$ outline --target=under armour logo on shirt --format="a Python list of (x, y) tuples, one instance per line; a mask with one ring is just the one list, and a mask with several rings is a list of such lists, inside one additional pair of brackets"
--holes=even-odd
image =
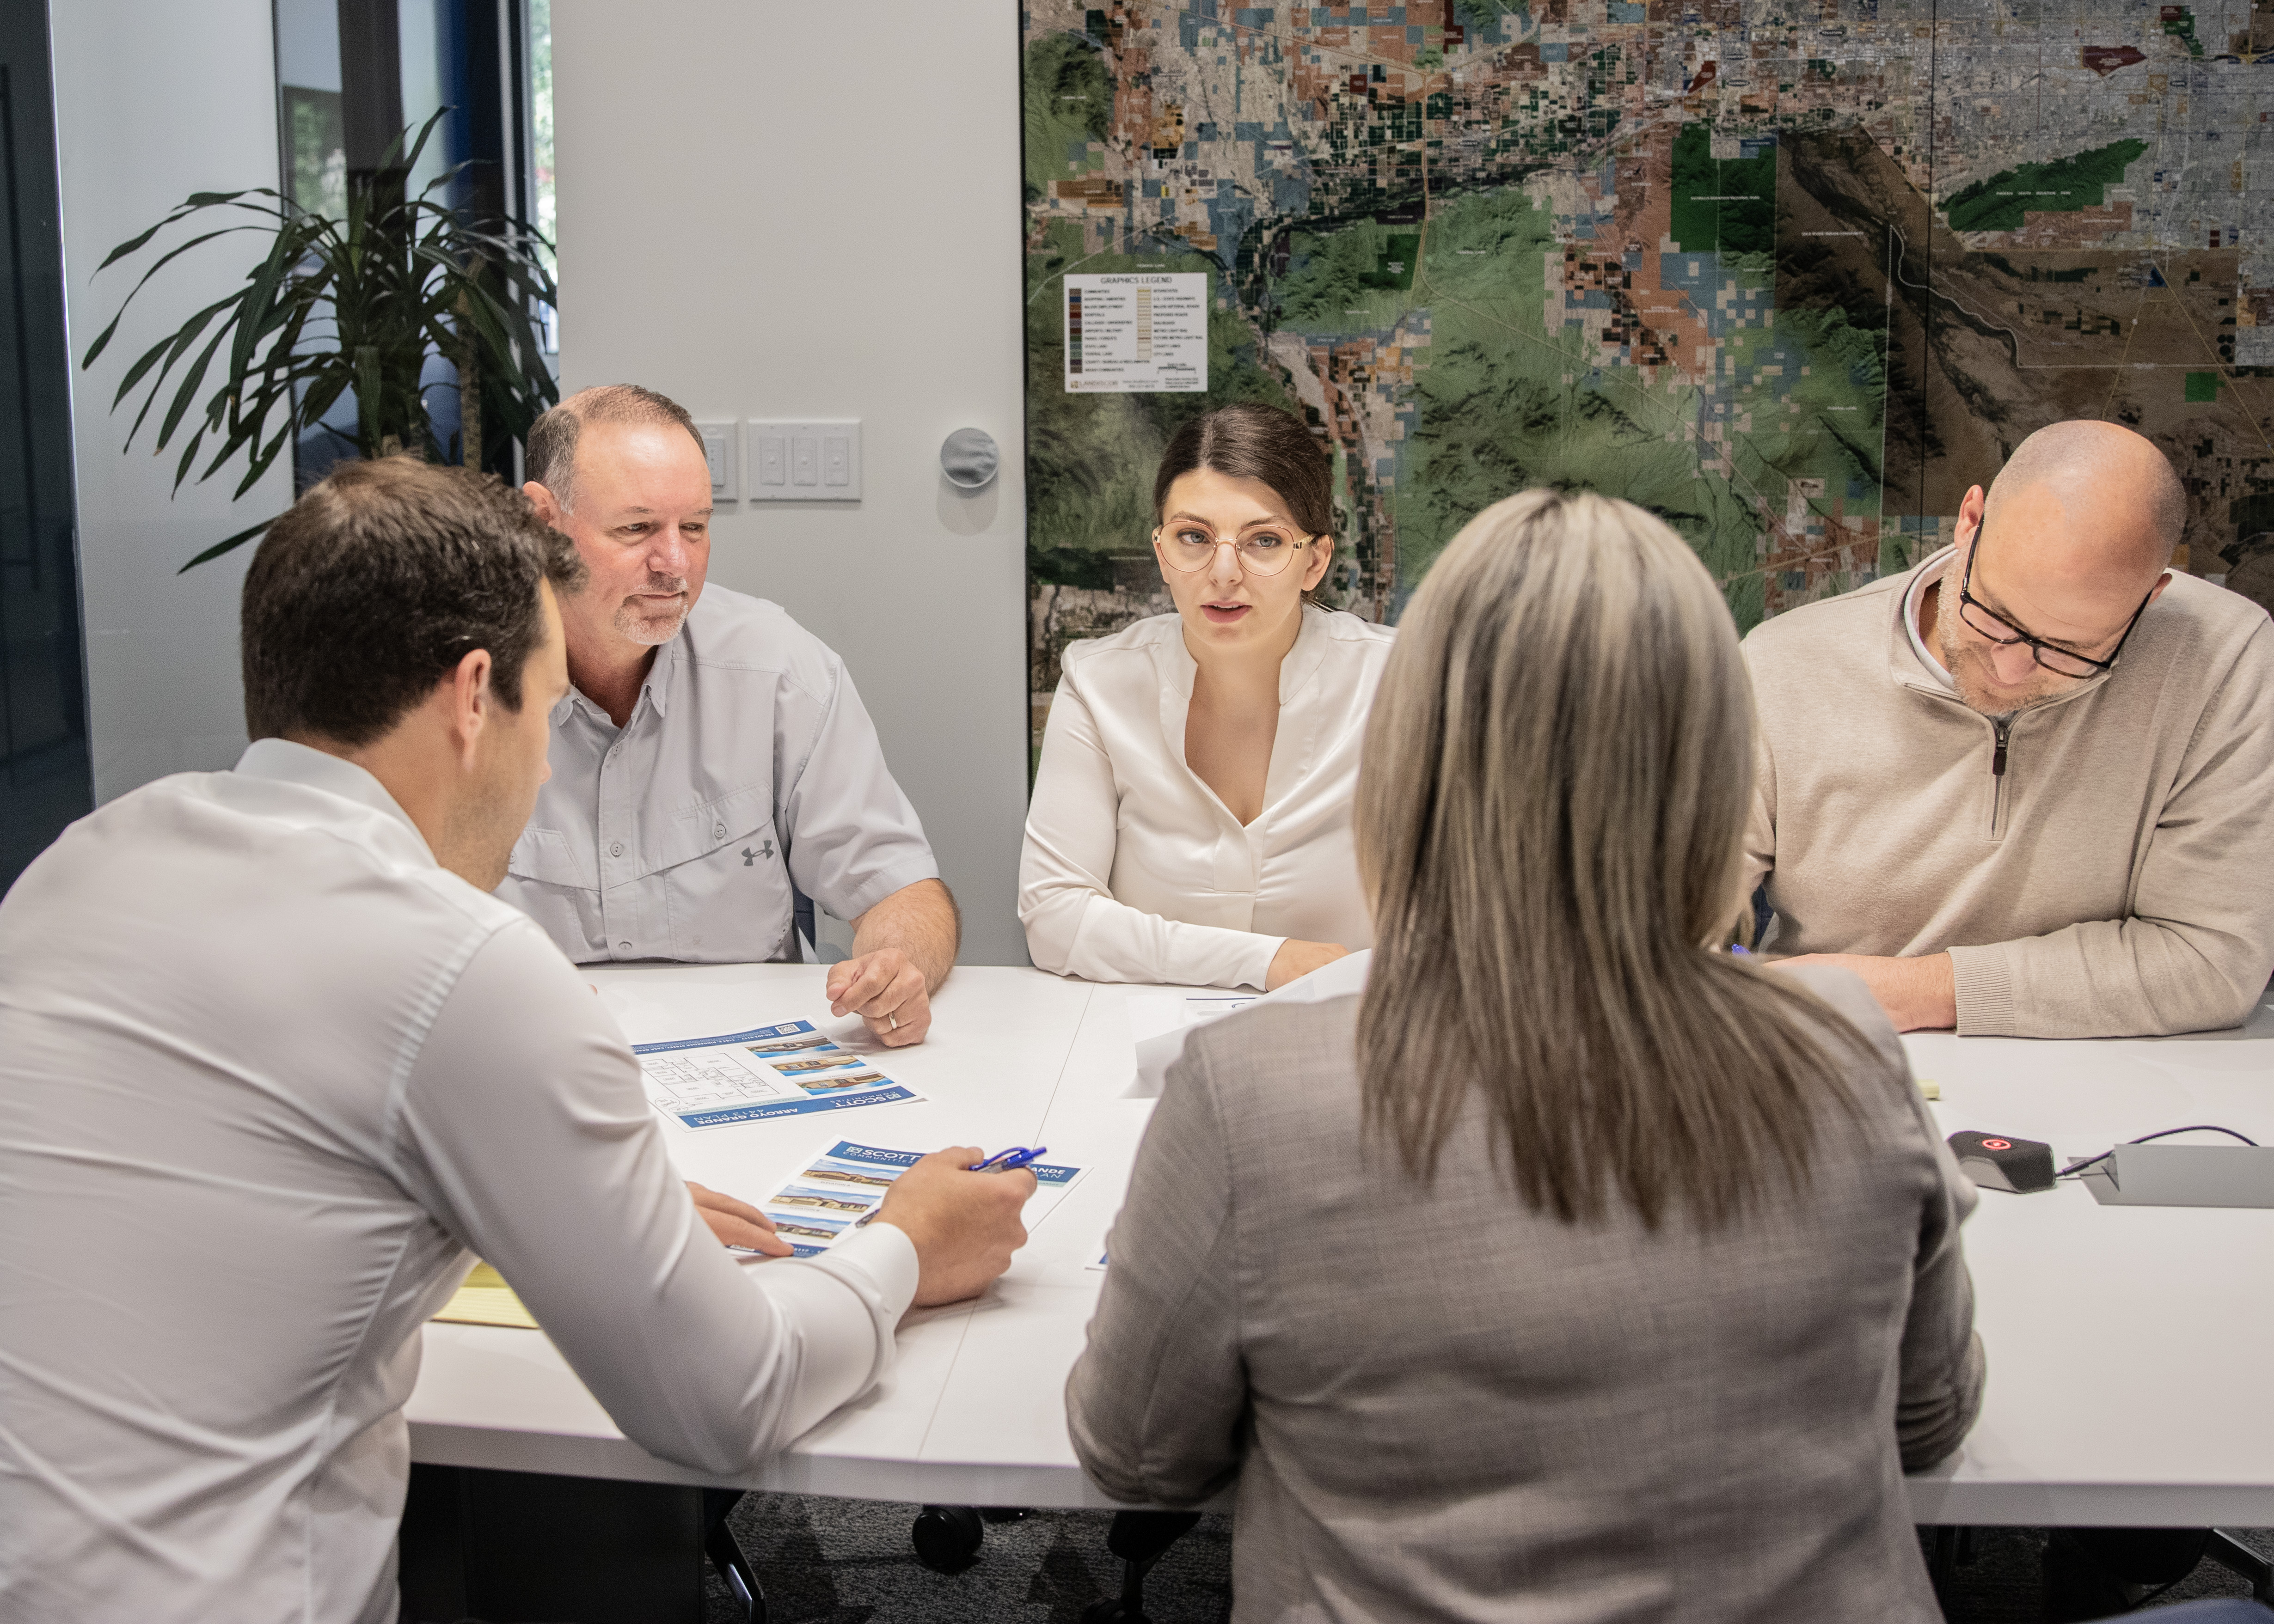
[(774, 853), (774, 847), (771, 841), (761, 842), (760, 849), (756, 853), (748, 847), (743, 848), (741, 853), (746, 867), (753, 866), (757, 858), (762, 856), (771, 860)]

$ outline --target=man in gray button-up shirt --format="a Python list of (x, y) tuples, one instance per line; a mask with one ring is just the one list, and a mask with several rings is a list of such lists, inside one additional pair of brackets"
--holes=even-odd
[(960, 920), (913, 808), (887, 770), (871, 723), (839, 657), (772, 603), (704, 584), (712, 496), (701, 438), (683, 409), (651, 391), (621, 384), (581, 391), (540, 418), (529, 434), (527, 493), (546, 522), (574, 540), (591, 574), (587, 588), (562, 605), (572, 691), (553, 714), (551, 774), (497, 894), (531, 914), (573, 960), (774, 961), (796, 958), (795, 891), (855, 925), (855, 955), (832, 968), (827, 984), (835, 1013), (857, 1011), (886, 1045), (919, 1042), (930, 1023), (929, 997), (954, 963)]

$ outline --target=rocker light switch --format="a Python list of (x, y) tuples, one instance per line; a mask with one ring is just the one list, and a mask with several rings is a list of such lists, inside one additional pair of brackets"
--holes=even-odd
[(734, 500), (738, 496), (735, 453), (736, 426), (733, 421), (697, 421), (696, 425), (704, 445), (714, 500)]
[(749, 500), (858, 501), (862, 493), (861, 422), (857, 420), (749, 420), (744, 428), (752, 471), (744, 496)]

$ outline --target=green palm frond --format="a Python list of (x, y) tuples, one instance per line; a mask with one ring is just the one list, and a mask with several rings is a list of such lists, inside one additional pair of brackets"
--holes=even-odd
[[(153, 452), (180, 447), (172, 484), (201, 482), (243, 459), (244, 471), (231, 500), (244, 495), (352, 388), (357, 401), (356, 448), (364, 458), (403, 453), (446, 462), (452, 452), (436, 438), (421, 380), (428, 355), (438, 352), (458, 368), (468, 462), (477, 461), (483, 412), (518, 440), (559, 394), (542, 357), (532, 305), (555, 304), (558, 292), (540, 255), (552, 245), (527, 226), (481, 222), (440, 200), (464, 165), (450, 169), (410, 196), (399, 189), (448, 108), (391, 142), (379, 183), (354, 189), (342, 219), (305, 210), (271, 188), (193, 193), (154, 225), (113, 250), (100, 269), (136, 255), (175, 226), (222, 221), (165, 250), (146, 268), (81, 360), (88, 368), (108, 350), (132, 304), (168, 265), (202, 244), (242, 231), (267, 236), (268, 252), (236, 291), (199, 311), (128, 366), (113, 399), (114, 412), (140, 394), (124, 450), (157, 412)], [(273, 517), (218, 542), (181, 568), (192, 568), (264, 532)]]

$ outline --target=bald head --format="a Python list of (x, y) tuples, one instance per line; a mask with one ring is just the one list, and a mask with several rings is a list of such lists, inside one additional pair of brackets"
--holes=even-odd
[(2165, 455), (2149, 440), (2120, 425), (2091, 419), (2052, 424), (2030, 435), (2016, 448), (1990, 488), (1984, 518), (1994, 535), (2013, 528), (2036, 529), (2050, 509), (2059, 514), (2060, 540), (2077, 555), (2062, 562), (2072, 570), (2100, 567), (2143, 583), (2166, 567), (2184, 533), (2187, 505), (2185, 490)]
[[(1988, 715), (2000, 715), (2059, 696), (2079, 677), (2046, 665), (2032, 652), (2033, 643), (2091, 662), (2112, 658), (2147, 600), (2162, 590), (2168, 565), (2185, 528), (2186, 492), (2165, 457), (2150, 441), (2120, 426), (2096, 420), (2052, 425), (2031, 435), (2014, 451), (1985, 497), (1975, 487), (1962, 506), (1960, 556), (1942, 575), (1933, 615), (1921, 608), (1922, 636), (1931, 618), (1943, 663), (1964, 703)], [(1969, 572), (1978, 624), (1969, 624), (1959, 598)]]

